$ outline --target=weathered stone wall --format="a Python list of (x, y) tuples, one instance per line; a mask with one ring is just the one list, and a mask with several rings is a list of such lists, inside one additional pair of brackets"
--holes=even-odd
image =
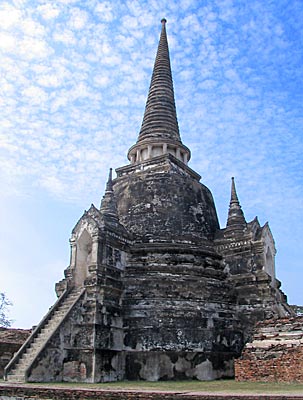
[(233, 362), (233, 355), (228, 350), (225, 354), (222, 350), (220, 353), (212, 352), (174, 351), (153, 351), (151, 352), (128, 352), (126, 355), (126, 365), (125, 378), (129, 380), (145, 380), (149, 381), (170, 380), (189, 380), (193, 379), (204, 380), (210, 380), (222, 378), (232, 378), (234, 373)]
[(149, 240), (164, 241), (168, 242), (174, 240), (193, 242), (200, 239), (213, 239), (215, 232), (219, 227), (214, 202), (209, 189), (198, 181), (199, 176), (181, 163), (182, 167), (174, 157), (167, 155), (156, 161), (149, 161), (141, 164), (140, 167), (136, 166), (117, 169), (118, 177), (114, 182), (114, 190), (116, 197), (120, 222), (142, 242), (148, 242)]
[(90, 307), (91, 307), (88, 297), (82, 297), (74, 307), (72, 311), (62, 323), (56, 333), (52, 335), (48, 343), (40, 353), (31, 368), (28, 380), (32, 382), (55, 381), (77, 381), (81, 379), (84, 383), (92, 381), (92, 361), (94, 329)]
[(230, 289), (220, 263), (215, 254), (206, 256), (201, 250), (179, 246), (173, 247), (164, 246), (163, 251), (146, 246), (133, 252), (129, 258), (125, 276), (125, 293), (123, 299), (124, 326), (125, 330), (124, 347), (126, 354), (126, 379), (156, 380), (165, 379), (188, 379), (193, 378), (207, 380), (233, 376), (233, 358), (239, 355), (243, 345), (242, 334), (239, 323), (228, 300)]
[[(71, 312), (61, 324), (56, 332), (51, 338), (32, 365), (29, 375), (28, 381), (33, 382), (42, 382), (46, 381), (55, 382), (65, 381), (70, 382), (93, 382), (119, 380), (123, 378), (124, 372), (123, 356), (120, 351), (114, 350), (122, 344), (123, 337), (117, 337), (117, 331), (121, 332), (122, 321), (120, 317), (116, 317), (109, 312), (108, 315), (96, 301), (95, 287), (87, 288), (87, 290), (84, 297), (80, 299)], [(96, 309), (98, 309), (98, 318), (96, 318)]]
[(0, 328), (0, 378), (4, 377), (3, 376), (5, 366), (7, 365), (13, 356), (19, 349), (28, 337), (30, 333), (30, 330)]
[[(123, 332), (123, 323), (121, 311), (121, 297), (123, 293), (123, 279), (126, 260), (127, 240), (123, 238), (124, 230), (120, 228), (118, 224), (106, 228), (107, 221), (93, 205), (79, 221), (73, 231), (73, 247), (77, 248), (78, 240), (84, 234), (92, 236), (92, 255), (83, 267), (87, 268), (82, 285), (85, 289), (85, 293), (62, 322), (47, 344), (40, 353), (32, 366), (28, 380), (34, 382), (50, 381), (93, 382), (111, 381), (120, 380), (124, 377)], [(69, 286), (76, 282), (73, 276), (77, 270), (77, 250), (74, 258), (72, 249), (71, 265), (66, 272), (66, 283), (62, 286)]]
[(257, 326), (252, 342), (247, 344), (240, 359), (235, 360), (235, 376), (237, 381), (254, 381), (277, 382), (303, 382), (303, 317), (294, 318), (264, 321)]
[(273, 239), (267, 223), (262, 228), (256, 218), (252, 222), (246, 223), (241, 227), (228, 227), (217, 232), (215, 243), (215, 247), (217, 251), (222, 257), (223, 270), (227, 273), (232, 289), (233, 298), (231, 298), (237, 311), (243, 327), (245, 342), (251, 340), (253, 328), (257, 322), (268, 319), (294, 315), (292, 309), (288, 306), (286, 297), (280, 289), (280, 282), (275, 278), (274, 263), (273, 257), (269, 261), (268, 253), (275, 255), (275, 248)]

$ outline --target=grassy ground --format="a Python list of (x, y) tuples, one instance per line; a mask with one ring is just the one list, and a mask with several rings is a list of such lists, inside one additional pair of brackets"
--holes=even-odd
[[(146, 390), (159, 391), (195, 392), (222, 393), (253, 394), (299, 394), (303, 395), (303, 384), (295, 383), (283, 383), (239, 382), (232, 380), (221, 380), (217, 381), (204, 382), (200, 381), (176, 381), (154, 382), (145, 382), (141, 381), (133, 382), (125, 381), (121, 382), (93, 384), (60, 383), (49, 383), (37, 384), (39, 386), (75, 388), (82, 388), (120, 390), (137, 390), (142, 391)], [(36, 384), (29, 384), (31, 386)]]

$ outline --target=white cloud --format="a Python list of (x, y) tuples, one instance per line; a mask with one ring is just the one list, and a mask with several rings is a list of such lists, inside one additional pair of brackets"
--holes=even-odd
[(16, 41), (14, 36), (6, 33), (0, 32), (0, 49), (10, 52), (14, 51), (16, 47)]
[(64, 30), (55, 32), (53, 35), (54, 40), (58, 42), (61, 42), (67, 45), (74, 45), (76, 42), (76, 38), (72, 30), (64, 29)]
[(56, 5), (49, 3), (41, 5), (37, 9), (38, 11), (45, 20), (49, 20), (54, 19), (59, 16), (60, 12), (59, 8)]
[[(128, 30), (133, 30), (132, 34), (135, 36), (136, 36), (135, 31), (138, 27), (140, 22), (139, 18), (135, 16), (125, 15), (122, 19), (122, 26)], [(142, 31), (141, 33), (137, 32), (142, 35)]]
[(25, 37), (24, 39), (20, 41), (19, 46), (19, 53), (23, 58), (28, 59), (41, 59), (45, 58), (49, 56), (53, 53), (53, 51), (43, 39), (39, 39), (34, 37)]
[(54, 176), (44, 176), (46, 177), (41, 177), (40, 182), (39, 182), (41, 186), (52, 192), (54, 192), (63, 195), (66, 190), (64, 183)]
[(57, 0), (57, 3), (61, 5), (61, 4), (64, 5), (68, 5), (73, 4), (78, 2), (78, 0)]
[[(302, 203), (302, 181), (299, 169), (301, 161), (302, 141), (298, 134), (302, 129), (301, 78), (302, 74), (301, 51), (298, 35), (287, 36), (290, 31), (301, 28), (300, 7), (291, 0), (281, 19), (275, 13), (281, 7), (257, 0), (252, 3), (242, 2), (239, 8), (231, 1), (212, 2), (208, 0), (201, 4), (191, 1), (184, 3), (169, 0), (164, 4), (156, 1), (94, 2), (63, 1), (31, 3), (27, 1), (0, 4), (0, 104), (1, 108), (0, 123), (0, 180), (6, 196), (29, 196), (33, 188), (64, 202), (84, 206), (102, 195), (103, 185), (109, 166), (118, 167), (126, 163), (126, 150), (136, 141), (142, 118), (161, 26), (160, 19), (166, 17), (176, 97), (177, 112), (183, 141), (192, 149), (192, 167), (198, 171), (214, 193), (222, 219), (225, 223), (229, 192), (230, 175), (236, 175), (239, 182), (239, 194), (245, 205), (245, 212), (249, 215), (256, 212), (254, 207), (268, 211), (272, 221), (278, 225), (281, 212), (276, 210), (288, 202), (292, 204), (291, 219), (298, 209), (293, 200), (294, 194)], [(293, 6), (297, 13), (289, 12)], [(281, 193), (281, 181), (285, 190)]]
[(40, 105), (43, 103), (45, 103), (48, 97), (46, 93), (40, 88), (32, 85), (28, 87), (23, 90), (22, 95), (27, 98), (26, 101), (33, 105)]
[(32, 19), (28, 18), (26, 19), (22, 19), (19, 26), (23, 33), (23, 34), (37, 38), (39, 36), (44, 36), (46, 33), (44, 26)]
[(42, 75), (37, 78), (37, 83), (42, 86), (49, 87), (56, 87), (60, 86), (61, 82), (58, 77), (57, 75), (51, 74), (49, 75)]
[(3, 29), (8, 29), (18, 25), (21, 20), (22, 16), (22, 12), (8, 3), (3, 3), (0, 7), (0, 27)]
[(95, 76), (94, 77), (94, 81), (97, 86), (104, 87), (108, 86), (110, 82), (110, 77), (106, 75), (97, 75)]
[(87, 12), (84, 11), (77, 8), (72, 8), (70, 12), (70, 18), (68, 24), (71, 30), (72, 29), (79, 30), (83, 28), (86, 24), (88, 20), (88, 16)]
[(61, 91), (62, 92), (57, 93), (55, 98), (50, 105), (51, 114), (57, 112), (60, 108), (65, 106), (68, 104), (69, 100), (67, 94)]
[(95, 8), (95, 12), (98, 16), (100, 20), (104, 21), (109, 22), (113, 20), (114, 16), (111, 3), (107, 1), (103, 1), (102, 3), (98, 3)]

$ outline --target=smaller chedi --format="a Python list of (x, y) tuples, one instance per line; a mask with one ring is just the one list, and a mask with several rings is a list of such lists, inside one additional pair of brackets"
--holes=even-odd
[(200, 180), (201, 176), (187, 165), (192, 154), (181, 140), (177, 118), (165, 20), (162, 20), (162, 29), (142, 124), (137, 142), (127, 151), (130, 164), (116, 169), (116, 179), (110, 174), (100, 208), (92, 205), (79, 220), (71, 234), (71, 259), (63, 280), (56, 284), (58, 300), (48, 312), (27, 341), (6, 368), (6, 379), (10, 381), (61, 381), (98, 382), (122, 380), (215, 379), (234, 376), (234, 359), (239, 356), (256, 322), (264, 319), (290, 316), (292, 312), (275, 276), (275, 245), (268, 223), (261, 227), (256, 217), (251, 223), (246, 221), (237, 196), (234, 179), (232, 185), (227, 227), (220, 229), (212, 193)]

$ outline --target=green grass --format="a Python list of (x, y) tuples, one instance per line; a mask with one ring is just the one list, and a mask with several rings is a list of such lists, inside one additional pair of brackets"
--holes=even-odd
[(290, 384), (284, 383), (264, 383), (260, 382), (256, 383), (252, 382), (237, 382), (233, 380), (221, 380), (217, 381), (204, 382), (198, 381), (154, 382), (129, 382), (106, 384), (108, 388), (120, 388), (154, 390), (193, 391), (217, 392), (234, 393), (255, 393), (259, 394), (264, 393), (299, 393), (303, 394), (303, 384), (298, 384), (294, 383)]
[(93, 389), (99, 389), (120, 390), (159, 391), (193, 392), (224, 393), (247, 394), (303, 394), (303, 384), (299, 383), (284, 383), (242, 382), (237, 382), (233, 380), (220, 380), (218, 381), (167, 381), (163, 382), (127, 381), (109, 383), (91, 384), (65, 383), (39, 383), (35, 384), (31, 383), (27, 385), (33, 386), (35, 385), (53, 387), (57, 387)]

